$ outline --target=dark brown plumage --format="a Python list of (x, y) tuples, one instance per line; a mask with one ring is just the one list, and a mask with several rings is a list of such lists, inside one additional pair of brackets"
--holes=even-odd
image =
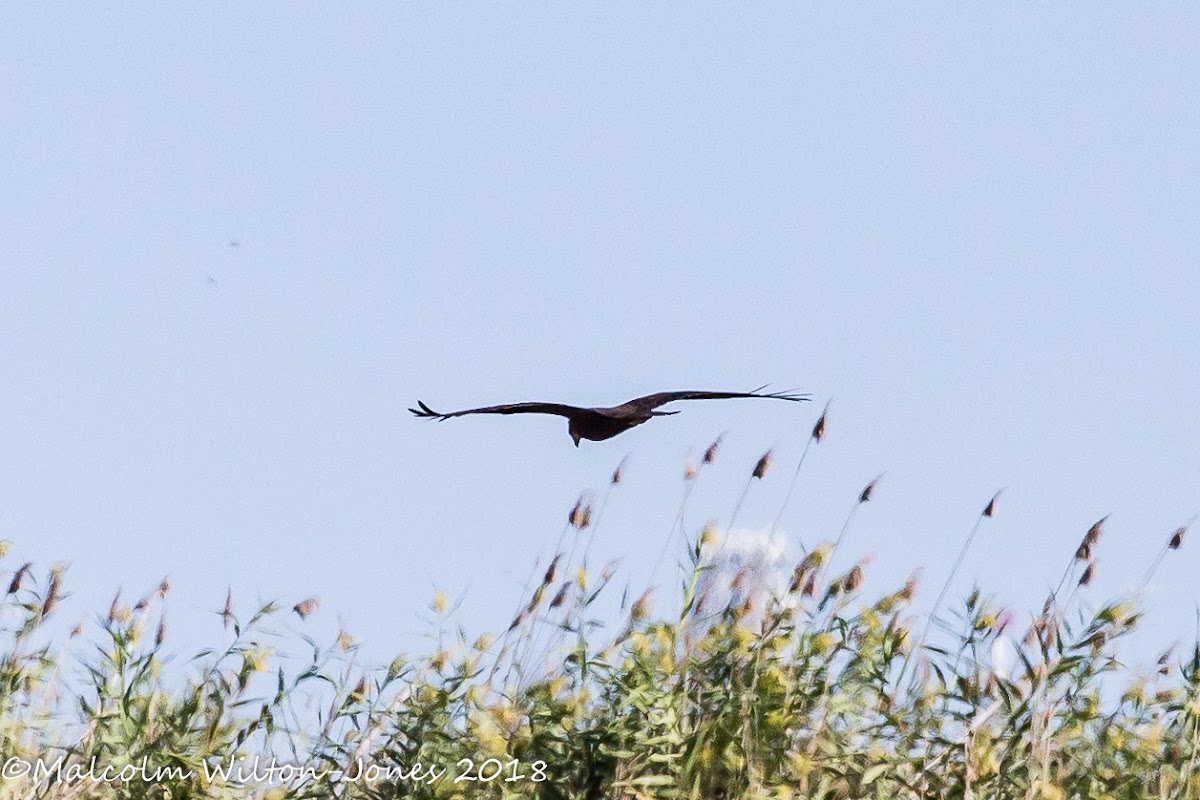
[(491, 406), (445, 413), (435, 412), (419, 400), (416, 408), (408, 409), (417, 417), (442, 420), (472, 414), (507, 414), (532, 413), (562, 416), (569, 420), (569, 432), (577, 448), (581, 439), (596, 441), (606, 440), (658, 416), (673, 415), (678, 411), (657, 411), (659, 407), (678, 400), (752, 398), (765, 398), (804, 402), (810, 398), (806, 395), (787, 392), (762, 393), (756, 390), (751, 392), (678, 391), (657, 393), (634, 399), (617, 406), (586, 408), (554, 403), (530, 402)]

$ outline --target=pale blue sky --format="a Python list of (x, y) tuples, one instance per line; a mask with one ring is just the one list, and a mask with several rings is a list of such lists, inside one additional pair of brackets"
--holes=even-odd
[[(1196, 323), (1200, 283), (1200, 65), (1197, 6), (1101, 5), (607, 3), (601, 4), (8, 4), (0, 10), (0, 536), (16, 542), (6, 563), (72, 561), (65, 618), (103, 609), (118, 583), (137, 593), (170, 573), (178, 626), (200, 625), (231, 583), (237, 597), (324, 598), (318, 629), (340, 616), (381, 654), (424, 629), (416, 614), (437, 586), (466, 595), (462, 616), (474, 625), (505, 626), (533, 555), (553, 541), (579, 490), (599, 486), (629, 452), (629, 482), (614, 497), (596, 554), (624, 556), (634, 578), (647, 572), (676, 513), (684, 453), (728, 429), (727, 449), (694, 498), (692, 519), (728, 514), (756, 457), (776, 445), (780, 468), (751, 495), (739, 522), (769, 525), (819, 404), (699, 403), (614, 440), (574, 449), (560, 419), (475, 418), (430, 425), (404, 411), (417, 398), (439, 409), (533, 398), (600, 405), (667, 388), (747, 389), (768, 382), (834, 398), (829, 440), (813, 455), (784, 528), (808, 541), (834, 535), (864, 482), (886, 470), (875, 501), (858, 519), (848, 549), (877, 553), (870, 584), (882, 592), (922, 562), (937, 585), (979, 509), (999, 486), (1010, 487), (963, 570), (1008, 597), (1036, 606), (1091, 522), (1111, 513), (1096, 596), (1130, 588), (1174, 528), (1200, 509), (1200, 336)], [(1190, 544), (1163, 563), (1146, 634), (1159, 641), (1191, 636), (1200, 549)]]

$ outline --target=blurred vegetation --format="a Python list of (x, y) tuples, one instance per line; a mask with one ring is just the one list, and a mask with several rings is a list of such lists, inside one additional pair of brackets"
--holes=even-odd
[[(312, 615), (318, 603), (268, 604), (243, 617), (229, 598), (213, 624), (223, 646), (170, 660), (164, 608), (171, 586), (165, 581), (132, 604), (118, 596), (94, 624), (56, 635), (52, 619), (63, 591), (64, 569), (16, 568), (0, 611), (0, 798), (596, 798), (878, 798), (1200, 798), (1200, 645), (1169, 651), (1146, 669), (1127, 668), (1117, 657), (1117, 644), (1139, 621), (1136, 596), (1089, 607), (1084, 601), (1104, 521), (1089, 529), (1055, 592), (1040, 610), (1022, 615), (1000, 608), (978, 590), (942, 611), (942, 594), (923, 618), (911, 607), (917, 579), (881, 596), (867, 592), (864, 562), (837, 573), (831, 567), (844, 534), (805, 553), (789, 572), (771, 575), (757, 562), (720, 562), (722, 530), (712, 523), (682, 546), (682, 580), (658, 610), (650, 589), (601, 613), (615, 570), (586, 563), (601, 512), (584, 500), (573, 508), (552, 557), (536, 568), (506, 632), (472, 637), (454, 624), (447, 597), (434, 596), (435, 628), (427, 654), (398, 657), (384, 669), (360, 666), (355, 638), (343, 631), (328, 646), (279, 631)], [(715, 446), (684, 475), (690, 483), (715, 454)], [(1181, 527), (1153, 564), (1184, 541)], [(768, 458), (756, 465), (750, 480), (762, 480)], [(981, 522), (995, 514), (995, 500), (980, 515)], [(871, 484), (853, 508), (870, 500)], [(429, 781), (430, 768), (447, 772)]]

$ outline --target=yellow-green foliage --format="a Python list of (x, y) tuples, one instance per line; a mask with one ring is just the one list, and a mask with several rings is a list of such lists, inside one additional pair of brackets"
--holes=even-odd
[[(425, 656), (398, 656), (386, 669), (361, 669), (353, 637), (342, 633), (328, 648), (310, 644), (308, 660), (282, 658), (305, 644), (271, 633), (273, 620), (292, 612), (269, 603), (242, 621), (228, 606), (220, 616), (227, 646), (166, 663), (162, 611), (169, 588), (165, 583), (131, 607), (117, 598), (95, 628), (71, 633), (95, 645), (81, 663), (47, 638), (63, 578), (59, 569), (39, 579), (26, 567), (17, 572), (4, 602), (0, 675), (0, 754), (6, 764), (61, 759), (64, 766), (177, 768), (156, 780), (40, 781), (9, 773), (0, 781), (0, 798), (229, 798), (253, 796), (309, 798), (753, 798), (1200, 798), (1200, 647), (1165, 657), (1147, 673), (1129, 672), (1116, 661), (1114, 647), (1139, 621), (1133, 602), (1112, 602), (1089, 614), (1051, 602), (1021, 630), (975, 591), (950, 617), (958, 639), (933, 649), (915, 638), (926, 622), (911, 616), (912, 585), (873, 600), (864, 594), (862, 573), (827, 576), (828, 548), (798, 564), (790, 590), (743, 595), (723, 608), (707, 608), (695, 595), (707, 566), (704, 545), (689, 546), (696, 568), (675, 608), (663, 608), (647, 593), (627, 603), (616, 626), (601, 625), (598, 600), (613, 572), (591, 575), (568, 554), (531, 587), (506, 633), (451, 635), (445, 596), (434, 598), (439, 643)], [(208, 778), (203, 767), (256, 756), (311, 768), (308, 774), (282, 774), (274, 781)], [(411, 770), (418, 762), (451, 770), (434, 783), (394, 778), (365, 782), (338, 781), (364, 765)], [(1020, 639), (1015, 672), (995, 675), (985, 656), (1006, 625)], [(464, 768), (503, 771), (498, 779), (455, 783), (454, 777)]]

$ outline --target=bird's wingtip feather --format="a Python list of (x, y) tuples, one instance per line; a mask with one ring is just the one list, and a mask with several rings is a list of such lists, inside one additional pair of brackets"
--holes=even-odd
[(780, 390), (768, 392), (764, 392), (770, 385), (769, 383), (761, 386), (748, 393), (749, 395), (794, 401), (808, 401), (812, 397), (807, 393), (801, 393), (794, 389)]
[(800, 392), (796, 389), (790, 389), (771, 393), (771, 396), (783, 399), (795, 401), (807, 401), (811, 399), (811, 394)]
[(409, 411), (417, 417), (426, 418), (440, 417), (443, 416), (434, 411), (422, 401), (418, 400), (417, 403), (417, 408), (409, 408)]

